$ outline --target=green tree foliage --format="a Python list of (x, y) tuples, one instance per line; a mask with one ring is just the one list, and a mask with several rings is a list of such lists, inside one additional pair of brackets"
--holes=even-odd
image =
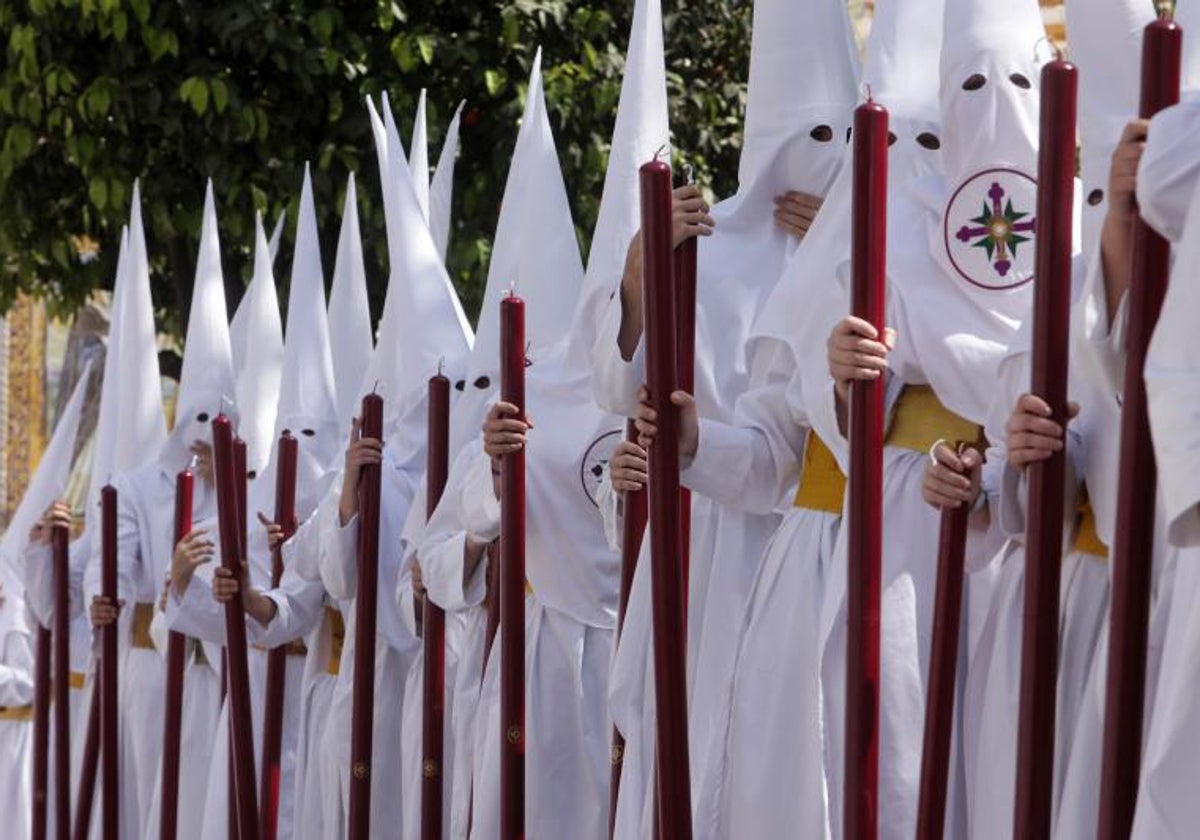
[[(7, 39), (0, 89), (0, 308), (6, 308), (19, 289), (45, 296), (59, 312), (69, 311), (94, 288), (110, 286), (133, 179), (141, 177), (156, 304), (163, 329), (180, 332), (190, 296), (205, 177), (214, 178), (230, 304), (238, 300), (250, 270), (255, 210), (272, 221), (283, 211), (294, 215), (303, 163), (312, 162), (326, 273), (330, 275), (347, 173), (357, 172), (373, 311), (381, 312), (387, 261), (377, 169), (364, 98), (387, 90), (407, 142), (418, 91), (427, 87), (432, 161), (457, 101), (465, 99), (449, 268), (469, 311), (477, 309), (530, 64), (537, 46), (543, 46), (546, 91), (581, 243), (586, 248), (600, 196), (633, 3), (518, 0), (504, 4), (450, 0), (354, 0), (338, 3), (299, 0), (0, 0), (0, 31)], [(675, 144), (717, 196), (734, 190), (750, 39), (750, 3), (720, 0), (705, 4), (670, 3), (666, 10), (667, 56)], [(290, 226), (276, 271), (283, 289), (290, 272)]]

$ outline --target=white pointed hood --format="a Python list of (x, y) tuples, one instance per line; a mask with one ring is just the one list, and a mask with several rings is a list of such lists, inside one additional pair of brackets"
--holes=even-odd
[(135, 182), (133, 194), (124, 274), (119, 272), (113, 297), (113, 307), (95, 440), (95, 456), (88, 495), (87, 516), (98, 516), (99, 490), (118, 474), (141, 466), (156, 458), (167, 438), (147, 252), (142, 219), (139, 185)]
[(428, 150), (426, 104), (426, 90), (422, 89), (419, 95), (414, 121), (409, 156), (409, 164), (418, 205), (428, 224), (430, 217), (430, 176)]
[[(247, 469), (255, 478), (266, 469), (272, 449), (277, 407), (279, 402), (283, 355), (283, 331), (269, 245), (262, 224), (262, 216), (258, 214), (255, 221), (256, 242), (253, 275), (231, 324), (231, 339), (241, 334), (244, 345), (241, 363), (235, 366), (236, 394), (239, 417), (239, 434), (247, 443)], [(235, 363), (238, 355), (235, 342)]]
[[(384, 101), (385, 147), (377, 150), (385, 193), (385, 211), (389, 233), (389, 283), (377, 344), (363, 387), (365, 392), (377, 387), (385, 402), (385, 430), (391, 439), (397, 435), (401, 422), (424, 423), (422, 410), (428, 378), (437, 372), (440, 364), (451, 381), (462, 378), (470, 348), (471, 332), (460, 302), (432, 239), (428, 226), (418, 204), (409, 170), (389, 106)], [(423, 452), (424, 434), (408, 435), (413, 446)]]
[(629, 243), (640, 227), (639, 168), (670, 142), (661, 6), (660, 0), (636, 0), (632, 19), (624, 73), (616, 114), (603, 190), (590, 248), (587, 267), (572, 326), (567, 360), (572, 370), (589, 370), (602, 309), (622, 277)]
[(1138, 113), (1142, 31), (1154, 17), (1154, 6), (1144, 0), (1068, 0), (1066, 7), (1071, 59), (1080, 69), (1078, 122), (1081, 144), (1081, 168), (1084, 202), (1081, 210), (1085, 253), (1089, 253), (1097, 242), (1107, 208), (1106, 193), (1112, 156), (1126, 124)]
[(329, 337), (332, 354), (334, 380), (337, 396), (339, 430), (344, 434), (349, 430), (352, 419), (358, 411), (362, 394), (360, 386), (374, 351), (354, 174), (350, 174), (347, 184), (333, 280), (328, 309)]
[(272, 440), (271, 460), (266, 471), (256, 482), (254, 503), (258, 510), (274, 512), (277, 441), (283, 430), (290, 431), (298, 442), (296, 509), (301, 520), (314, 509), (326, 487), (326, 479), (345, 443), (345, 436), (339, 432), (323, 273), (310, 175), (306, 164), (298, 212), (291, 281), (289, 292), (279, 401)]
[(945, 4), (941, 64), (941, 108), (944, 127), (943, 154), (947, 180), (956, 186), (982, 169), (1004, 164), (1032, 175), (1036, 174), (1039, 110), (1040, 66), (1051, 54), (1037, 0), (955, 0)]
[(533, 61), (523, 114), (507, 178), (496, 229), (483, 300), (463, 394), (455, 404), (451, 427), (452, 453), (478, 433), (483, 414), (499, 386), (499, 304), (511, 286), (525, 301), (526, 335), (531, 360), (546, 360), (563, 349), (583, 282), (583, 267), (545, 102), (541, 78), (541, 49)]
[(190, 447), (197, 441), (211, 442), (211, 421), (221, 412), (236, 418), (236, 387), (223, 276), (221, 267), (219, 238), (212, 185), (210, 180), (206, 188), (199, 250), (175, 414), (175, 423), (162, 459), (165, 466), (172, 472), (182, 469), (190, 459)]
[(791, 0), (755, 0), (743, 147), (739, 168), (739, 190), (748, 189), (771, 169), (781, 154), (788, 154), (788, 186), (824, 194), (830, 184), (826, 181), (822, 190), (811, 185), (813, 168), (827, 175), (835, 166), (815, 158), (837, 158), (848, 126), (848, 111), (857, 98), (858, 57), (845, 0), (809, 0), (800, 4)]
[[(938, 108), (938, 58), (941, 30), (929, 30), (928, 21), (941, 19), (944, 0), (877, 0), (867, 48), (863, 79), (875, 99), (889, 109), (889, 129), (897, 138), (889, 147), (889, 217), (913, 216), (910, 201), (902, 191), (905, 186), (940, 171)], [(844, 147), (845, 162), (814, 223), (786, 267), (777, 289), (763, 308), (755, 328), (756, 335), (788, 343), (794, 359), (800, 362), (815, 353), (823, 357), (824, 327), (808, 330), (798, 328), (797, 315), (812, 308), (815, 298), (839, 268), (851, 258), (852, 144)], [(889, 231), (889, 244), (900, 233)], [(910, 209), (893, 213), (892, 207)]]
[(74, 459), (76, 440), (85, 397), (92, 379), (92, 365), (89, 361), (83, 369), (20, 503), (10, 519), (4, 536), (0, 543), (0, 562), (8, 566), (23, 581), (23, 558), (30, 531), (50, 504), (64, 497)]
[(1200, 96), (1200, 36), (1200, 5), (1193, 0), (1183, 0), (1175, 5), (1174, 20), (1184, 29), (1184, 49), (1182, 69), (1182, 92), (1185, 99), (1191, 99)]
[(459, 103), (447, 129), (431, 185), (429, 215), (429, 226), (438, 252), (444, 261), (447, 255), (452, 219), (453, 180), (459, 145), (460, 121), (465, 101)]

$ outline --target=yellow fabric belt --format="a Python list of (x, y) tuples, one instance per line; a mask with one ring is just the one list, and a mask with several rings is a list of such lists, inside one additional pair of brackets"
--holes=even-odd
[(136, 603), (134, 606), (133, 621), (131, 635), (131, 643), (134, 648), (143, 649), (155, 649), (150, 633), (150, 627), (154, 617), (155, 607), (153, 603)]
[(86, 674), (72, 671), (73, 672), (69, 672), (69, 687), (74, 690), (80, 690), (84, 688), (86, 680)]
[[(307, 655), (307, 648), (303, 639), (296, 639), (281, 646), (287, 656), (303, 657)], [(254, 644), (250, 646), (257, 650), (267, 652), (272, 649), (264, 645)]]
[(907, 385), (903, 389), (894, 408), (892, 420), (885, 439), (886, 445), (927, 453), (937, 440), (944, 440), (952, 444), (961, 441), (971, 443), (981, 441), (983, 436), (981, 427), (955, 414), (942, 405), (932, 388), (927, 385)]
[(1085, 486), (1082, 492), (1076, 519), (1076, 526), (1072, 549), (1077, 552), (1090, 555), (1107, 561), (1108, 555), (1108, 548), (1097, 534), (1094, 512), (1087, 494)]
[(0, 721), (32, 721), (34, 717), (34, 710), (32, 704), (18, 707), (0, 707)]
[(840, 515), (842, 512), (846, 481), (833, 454), (815, 432), (810, 432), (806, 443), (801, 478), (793, 503), (794, 507)]
[(345, 627), (342, 613), (335, 607), (328, 604), (325, 608), (325, 621), (329, 624), (330, 634), (330, 652), (326, 667), (327, 674), (335, 676), (339, 674), (341, 658), (345, 639)]

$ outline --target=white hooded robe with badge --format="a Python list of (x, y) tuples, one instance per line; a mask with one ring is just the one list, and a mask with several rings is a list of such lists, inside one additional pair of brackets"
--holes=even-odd
[[(29, 631), (53, 627), (55, 582), (52, 550), (50, 545), (31, 542), (29, 533), (52, 502), (64, 499), (71, 471), (83, 402), (92, 379), (90, 361), (81, 373), (48, 444), (39, 461), (37, 469), (9, 523), (0, 546), (0, 564), (8, 567), (14, 577), (4, 579), (5, 591), (2, 596), (25, 604), (13, 608), (27, 614)], [(88, 705), (83, 688), (88, 661), (90, 634), (80, 597), (83, 566), (89, 541), (77, 538), (69, 547), (68, 571), (70, 656), (70, 737), (79, 727), (79, 720)], [(55, 731), (51, 725), (48, 759), (47, 802), (54, 803), (56, 798)], [(47, 809), (47, 836), (54, 834), (56, 823), (55, 809), (52, 803)], [(6, 648), (0, 642), (0, 666), (9, 665)], [(28, 797), (22, 797), (20, 808), (10, 811), (16, 816), (28, 808)], [(19, 705), (0, 699), (0, 706)], [(10, 754), (0, 745), (0, 756)], [(9, 789), (0, 781), (0, 792)], [(19, 729), (6, 723), (4, 728)], [(0, 611), (9, 608), (0, 604)], [(8, 736), (0, 733), (0, 740)]]
[[(1150, 682), (1141, 779), (1133, 836), (1139, 838), (1187, 836), (1196, 822), (1197, 808), (1185, 788), (1185, 780), (1196, 773), (1200, 726), (1195, 697), (1200, 628), (1190, 609), (1200, 591), (1200, 543), (1197, 532), (1196, 479), (1190, 468), (1195, 463), (1196, 437), (1193, 419), (1196, 413), (1195, 360), (1188, 355), (1187, 309), (1196, 301), (1197, 254), (1196, 237), (1200, 227), (1200, 156), (1195, 139), (1200, 128), (1200, 46), (1194, 36), (1200, 29), (1200, 7), (1191, 2), (1177, 7), (1176, 18), (1185, 31), (1182, 103), (1154, 117), (1138, 175), (1138, 203), (1144, 219), (1175, 245), (1175, 261), (1162, 311), (1151, 344), (1145, 368), (1150, 417), (1159, 473), (1158, 511), (1163, 535), (1169, 540), (1168, 561), (1162, 562), (1163, 551), (1156, 551), (1155, 562), (1166, 567), (1159, 573), (1152, 613), (1150, 654), (1153, 658), (1155, 625), (1166, 616), (1157, 685)], [(1122, 347), (1124, 324), (1114, 324), (1111, 347)], [(1116, 321), (1123, 321), (1127, 308), (1122, 305)]]
[[(385, 100), (386, 125), (381, 133), (377, 116), (371, 115), (378, 148), (387, 150), (379, 159), (387, 220), (390, 269), (389, 288), (380, 327), (380, 336), (365, 382), (376, 385), (384, 400), (384, 448), (378, 589), (375, 685), (395, 687), (393, 691), (377, 691), (374, 712), (371, 825), (402, 827), (409, 804), (397, 791), (403, 791), (403, 771), (399, 747), (403, 742), (403, 685), (420, 644), (403, 622), (395, 598), (403, 558), (401, 534), (425, 467), (426, 398), (427, 380), (443, 365), (449, 378), (459, 378), (465, 368), (470, 329), (431, 235), (393, 117)], [(336, 759), (343, 808), (348, 810), (353, 653), (356, 644), (354, 608), (357, 579), (358, 516), (341, 524), (333, 496), (327, 501), (334, 509), (323, 524), (320, 574), (330, 594), (341, 601), (346, 618), (345, 652), (333, 699), (334, 715), (325, 734), (325, 750)]]
[[(841, 780), (826, 776), (825, 754), (837, 745), (823, 743), (828, 731), (823, 717), (821, 676), (822, 640), (820, 618), (842, 510), (842, 477), (809, 428), (800, 372), (746, 392), (737, 403), (734, 428), (702, 419), (698, 455), (684, 477), (693, 488), (703, 483), (725, 504), (768, 512), (783, 502), (790, 508), (766, 548), (764, 561), (753, 584), (735, 671), (728, 747), (729, 763), (727, 790), (717, 807), (723, 814), (717, 836), (832, 836), (841, 814), (830, 814), (828, 788), (841, 786)], [(866, 78), (879, 102), (888, 107), (896, 140), (889, 152), (889, 182), (893, 192), (938, 170), (936, 108), (937, 52), (928, 41), (925, 21), (941, 18), (941, 0), (888, 0), (877, 5), (867, 52)], [(795, 317), (849, 257), (851, 171), (848, 165), (841, 172), (812, 228), (792, 259), (756, 325), (758, 339), (778, 341), (787, 367), (823, 349), (825, 332), (799, 329)], [(793, 640), (780, 647), (779, 638)]]
[[(118, 476), (114, 482), (118, 493), (118, 596), (126, 602), (120, 618), (123, 666), (120, 676), (122, 764), (122, 836), (146, 836), (158, 832), (158, 782), (161, 768), (165, 672), (164, 656), (153, 645), (150, 625), (170, 566), (174, 543), (175, 475), (191, 461), (190, 447), (197, 441), (210, 442), (210, 421), (232, 400), (234, 378), (211, 185), (207, 186), (201, 240), (173, 430), (159, 448), (155, 460)], [(216, 660), (191, 647), (183, 687), (182, 753), (197, 760), (181, 764), (179, 819), (181, 830), (194, 837), (204, 800), (209, 751), (214, 740), (219, 678), (210, 663)], [(145, 294), (138, 318), (142, 333), (138, 351), (154, 354), (152, 313), (149, 300), (148, 265), (139, 235), (130, 231), (135, 281), (130, 290)], [(195, 485), (193, 520), (199, 526), (215, 517), (215, 491), (201, 479)], [(98, 592), (100, 553), (97, 539), (84, 585), (89, 596)], [(157, 368), (157, 358), (127, 358), (123, 343), (121, 364)], [(128, 407), (121, 404), (118, 435), (124, 434)], [(125, 316), (129, 317), (133, 297), (125, 300)], [(162, 400), (156, 386), (152, 397)]]
[[(619, 435), (620, 421), (594, 407), (588, 351), (594, 334), (597, 303), (607, 294), (601, 285), (584, 281), (564, 184), (559, 169), (542, 89), (540, 55), (535, 59), (518, 140), (504, 196), (490, 277), (510, 277), (516, 292), (526, 300), (530, 366), (527, 372), (527, 410), (537, 426), (528, 435), (526, 471), (528, 510), (526, 563), (530, 592), (526, 604), (526, 823), (529, 836), (604, 837), (606, 826), (609, 722), (604, 705), (616, 603), (617, 557), (607, 545), (594, 495), (607, 458)], [(454, 466), (464, 477), (454, 483), (453, 507), (442, 505), (428, 527), (421, 555), (430, 595), (437, 602), (479, 603), (485, 587), (483, 562), (463, 588), (463, 546), (468, 535), (487, 543), (498, 533), (499, 504), (492, 488), (490, 460), (476, 442), (467, 446)], [(493, 646), (477, 708), (471, 837), (490, 838), (499, 835), (499, 646)], [(483, 345), (473, 360), (493, 376), (498, 355), (498, 299), (485, 301), (477, 343), (496, 342), (494, 355)]]
[[(768, 359), (749, 344), (753, 324), (796, 242), (775, 226), (773, 197), (791, 188), (824, 196), (835, 177), (855, 95), (858, 64), (846, 12), (833, 4), (802, 10), (784, 3), (760, 1), (756, 8), (744, 149), (740, 165), (738, 194), (714, 206), (715, 233), (698, 241), (696, 340), (696, 398), (701, 417), (730, 422), (736, 398), (763, 377)], [(726, 774), (725, 745), (734, 662), (747, 598), (764, 545), (779, 521), (777, 514), (746, 514), (696, 493), (692, 503), (691, 565), (689, 571), (688, 706), (694, 829), (700, 837), (709, 836), (720, 818), (715, 809)], [(614, 664), (609, 708), (626, 740), (617, 820), (619, 836), (647, 836), (652, 818), (654, 718), (653, 671), (650, 653), (651, 628), (648, 540), (643, 547)], [(632, 414), (645, 373), (642, 347), (626, 362), (616, 345), (622, 315), (619, 294), (615, 292), (606, 308), (594, 352), (597, 402), (610, 410)], [(614, 293), (620, 285), (621, 263), (615, 263), (604, 281)], [(797, 90), (792, 80), (803, 77), (807, 83)]]
[[(910, 836), (915, 828), (925, 687), (935, 590), (938, 514), (922, 500), (921, 486), (929, 448), (937, 438), (977, 440), (987, 415), (1000, 360), (1029, 308), (1033, 242), (1028, 218), (1034, 209), (1039, 67), (1035, 47), (1044, 35), (1037, 5), (1026, 0), (1001, 10), (976, 2), (946, 3), (943, 25), (940, 144), (944, 174), (913, 183), (889, 196), (888, 322), (900, 336), (889, 356), (888, 398), (894, 400), (884, 454), (883, 640), (880, 709), (880, 827), (885, 836)], [(821, 628), (829, 635), (824, 662), (831, 810), (837, 837), (843, 772), (846, 540), (842, 531), (830, 570)], [(847, 443), (839, 430), (825, 352), (815, 352), (804, 363), (804, 389), (813, 426), (844, 466)], [(961, 777), (963, 753), (969, 750), (957, 726), (948, 815), (951, 834), (962, 833)], [(1012, 214), (1012, 238), (986, 244), (972, 226), (983, 205), (986, 216)], [(824, 334), (848, 312), (848, 273), (839, 271), (840, 303), (834, 312), (818, 313)], [(968, 554), (990, 558), (996, 549), (994, 535), (971, 540)], [(975, 579), (969, 581), (963, 652), (970, 648)], [(967, 668), (960, 662), (960, 687)]]

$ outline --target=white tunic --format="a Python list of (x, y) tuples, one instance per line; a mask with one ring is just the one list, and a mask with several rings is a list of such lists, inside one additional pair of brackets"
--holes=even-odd
[[(32, 718), (25, 720), (0, 720), (0, 814), (4, 814), (5, 832), (13, 837), (29, 837), (32, 824)], [(3, 594), (5, 602), (0, 608), (0, 708), (12, 709), (30, 706), (33, 701), (33, 649), (20, 593), (6, 590)]]
[[(621, 434), (621, 420), (598, 411), (590, 400), (590, 376), (562, 377), (557, 358), (531, 366), (527, 383), (527, 410), (536, 425), (529, 433), (526, 466), (527, 518), (526, 575), (533, 593), (526, 600), (526, 829), (529, 836), (603, 838), (607, 832), (610, 727), (605, 705), (620, 561), (607, 544), (595, 496), (609, 455)], [(489, 838), (499, 835), (498, 645), (489, 662), (477, 714), (472, 837)], [(489, 458), (479, 449), (467, 467), (463, 482), (461, 515), (475, 538), (489, 542), (499, 524), (499, 504), (493, 492)], [(448, 531), (435, 515), (428, 538), (429, 544), (459, 544), (458, 552), (442, 551), (436, 559), (422, 553), (434, 599), (456, 579), (461, 592), (464, 531)], [(479, 597), (484, 587), (482, 565), (466, 589)]]

